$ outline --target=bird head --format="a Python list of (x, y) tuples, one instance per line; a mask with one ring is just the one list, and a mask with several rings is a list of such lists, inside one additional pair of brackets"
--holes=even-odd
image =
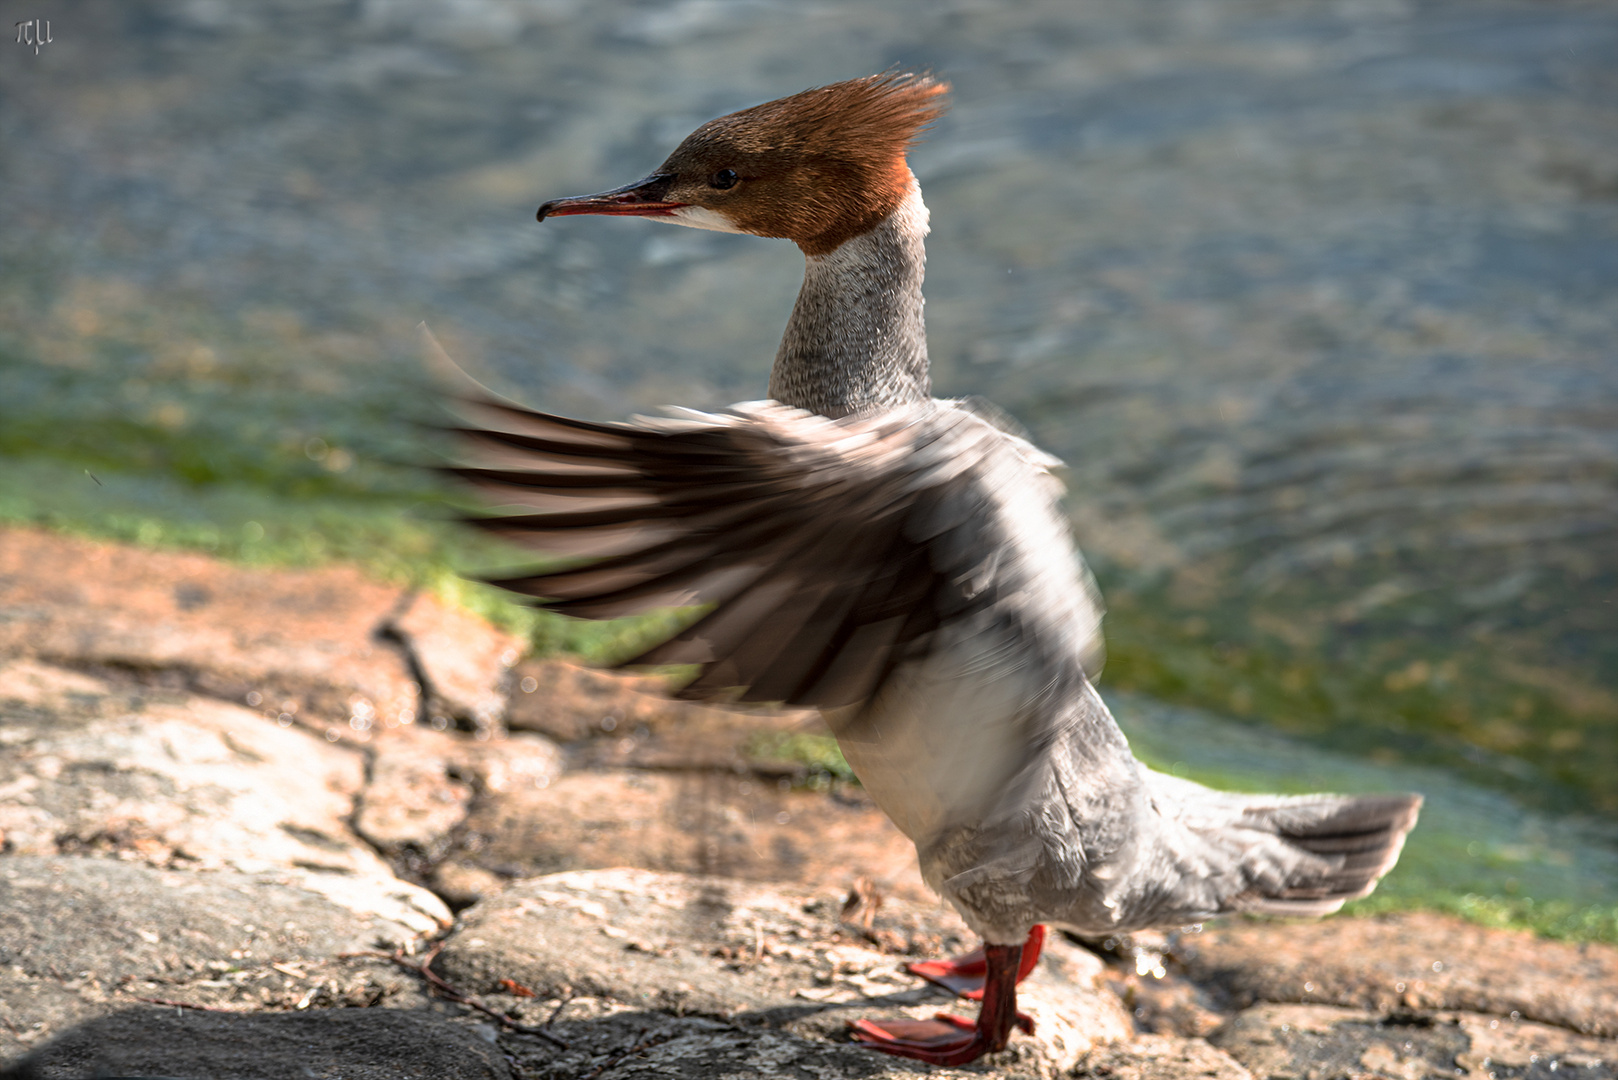
[(580, 214), (648, 217), (704, 229), (791, 239), (808, 255), (827, 255), (849, 239), (868, 231), (896, 210), (916, 185), (905, 156), (926, 126), (944, 113), (947, 85), (927, 75), (885, 73), (811, 89), (709, 121), (688, 136), (656, 171), (641, 181), (598, 194), (553, 200), (539, 207), (538, 219)]

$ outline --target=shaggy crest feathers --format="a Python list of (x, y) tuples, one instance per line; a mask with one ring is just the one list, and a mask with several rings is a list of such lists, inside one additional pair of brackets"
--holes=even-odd
[[(815, 88), (709, 121), (690, 134), (657, 172), (672, 177), (706, 177), (721, 169), (733, 169), (740, 179), (733, 198), (711, 197), (703, 201), (729, 218), (740, 231), (795, 240), (808, 255), (826, 254), (873, 227), (895, 211), (916, 184), (904, 156), (929, 124), (943, 116), (948, 85), (926, 74), (890, 72)], [(748, 198), (751, 187), (760, 197)]]
[(727, 138), (736, 149), (761, 153), (787, 151), (804, 155), (838, 157), (876, 167), (892, 166), (917, 142), (924, 128), (945, 114), (948, 86), (929, 75), (888, 72), (813, 88), (709, 121), (694, 132), (687, 142), (715, 137)]

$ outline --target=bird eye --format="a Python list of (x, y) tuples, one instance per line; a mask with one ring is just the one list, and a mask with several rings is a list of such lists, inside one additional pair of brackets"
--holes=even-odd
[(735, 170), (727, 168), (717, 172), (711, 177), (709, 182), (711, 187), (722, 190), (734, 187), (739, 182), (739, 176)]

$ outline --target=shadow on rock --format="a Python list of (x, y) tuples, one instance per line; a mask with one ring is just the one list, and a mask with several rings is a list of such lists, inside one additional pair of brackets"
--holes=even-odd
[(709, 1018), (637, 1010), (612, 1013), (588, 1020), (558, 1023), (554, 1030), (567, 1041), (568, 1049), (560, 1051), (529, 1039), (530, 1049), (506, 1045), (523, 1077), (535, 1080), (570, 1080), (580, 1077), (614, 1080), (643, 1077), (704, 1079), (717, 1076), (780, 1077), (820, 1076), (867, 1080), (916, 1075), (954, 1076), (958, 1073), (877, 1055), (850, 1043), (804, 1038), (773, 1027), (724, 1022)]
[(487, 1026), (422, 1010), (354, 1009), (248, 1014), (142, 1007), (123, 1010), (80, 1024), (1, 1072), (0, 1080), (78, 1080), (91, 1077), (205, 1077), (209, 1080), (256, 1080), (268, 1076), (341, 1077), (346, 1080), (510, 1080), (515, 1076)]

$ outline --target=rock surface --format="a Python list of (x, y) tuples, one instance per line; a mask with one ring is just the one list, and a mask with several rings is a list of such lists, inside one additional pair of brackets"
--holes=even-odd
[(1075, 1073), (1076, 1077), (1092, 1077), (1098, 1080), (1180, 1080), (1184, 1077), (1213, 1080), (1251, 1080), (1253, 1074), (1229, 1055), (1198, 1038), (1187, 1039), (1144, 1034), (1130, 1041), (1109, 1044), (1089, 1055)]
[(414, 945), (420, 928), (378, 917), (361, 915), (281, 874), (169, 871), (112, 859), (9, 856), (0, 865), (0, 1023), (14, 1051), (79, 1021), (147, 1001), (201, 1008), (302, 1010), (308, 1007), (422, 1001), (420, 990), (391, 964), (368, 954)]
[[(0, 530), (0, 653), (114, 669), (175, 689), (190, 689), (325, 728), (335, 725), (358, 735), (408, 724), (439, 706), (451, 716), (498, 715), (507, 667), (518, 658), (517, 640), (436, 601), (378, 583), (351, 567), (335, 566), (309, 570), (276, 570), (229, 566), (208, 556), (89, 541), (25, 528)], [(427, 674), (432, 695), (425, 699), (414, 667)], [(426, 661), (411, 651), (418, 644), (426, 649)]]
[[(258, 1076), (494, 1078), (1064, 1076), (1149, 1080), (1466, 1076), (1476, 1080), (1613, 1080), (1618, 949), (1564, 946), (1423, 913), (1292, 926), (1238, 922), (1193, 934), (1138, 934), (1090, 949), (1055, 937), (1022, 998), (1038, 1029), (983, 1065), (945, 1071), (880, 1056), (846, 1041), (850, 1017), (972, 1013), (902, 970), (907, 959), (969, 949), (969, 934), (920, 882), (909, 844), (854, 787), (806, 784), (803, 764), (771, 756), (806, 723), (801, 715), (720, 712), (663, 702), (653, 681), (615, 678), (552, 661), (509, 663), (507, 638), (424, 600), (366, 582), (345, 598), (346, 572), (273, 572), (142, 550), (0, 531), (0, 555), (31, 579), (0, 602), (0, 1078), (123, 1075), (208, 1079)], [(421, 673), (425, 714), (388, 724), (361, 660)], [(326, 587), (331, 620), (310, 615), (304, 644), (278, 638), (273, 603)], [(128, 588), (79, 588), (77, 566), (88, 560)], [(174, 600), (198, 581), (233, 603)], [(146, 635), (120, 644), (116, 628), (140, 626)]]
[(404, 657), (373, 634), (399, 602), (399, 593), (345, 566), (306, 571), (274, 571), (232, 567), (198, 554), (149, 551), (19, 529), (0, 530), (0, 648), (9, 653), (164, 676), (170, 685), (241, 703), (251, 693), (272, 708), (343, 724), (353, 715), (390, 721), (419, 712), (417, 689)]
[(454, 717), (486, 730), (498, 722), (506, 711), (505, 672), (521, 657), (521, 642), (469, 613), (450, 610), (425, 595), (415, 594), (402, 599), (383, 627), (383, 634), (405, 646), (416, 665), (415, 675), (423, 682), (428, 702)]
[[(901, 970), (904, 959), (954, 954), (972, 948), (972, 937), (958, 917), (940, 907), (888, 900), (873, 910), (870, 927), (841, 922), (842, 898), (834, 892), (750, 885), (730, 880), (620, 870), (549, 875), (522, 884), (463, 913), (437, 964), (456, 985), (494, 993), (509, 979), (548, 999), (580, 994), (676, 1014), (702, 1014), (749, 1026), (760, 1024), (801, 1036), (837, 1039), (855, 1017), (924, 1019), (951, 1005), (951, 997)], [(1101, 986), (1102, 963), (1065, 942), (1059, 942), (1023, 987), (1018, 1006), (1035, 1019), (1036, 1033), (1011, 1052), (1023, 1069), (1042, 1074), (1066, 1069), (1097, 1043), (1127, 1037), (1133, 1029), (1126, 1008)]]
[(622, 866), (713, 874), (763, 881), (803, 883), (830, 882), (844, 888), (857, 877), (870, 878), (886, 892), (916, 900), (932, 899), (915, 866), (914, 848), (890, 821), (856, 791), (835, 797), (780, 786), (776, 780), (748, 771), (712, 770), (610, 769), (573, 772), (546, 786), (518, 785), (478, 801), (435, 873), (470, 870), (512, 879), (567, 869)]
[(659, 680), (647, 677), (625, 678), (581, 668), (558, 660), (534, 659), (521, 663), (513, 672), (514, 688), (506, 722), (511, 729), (534, 731), (568, 743), (599, 737), (621, 737), (644, 727), (685, 727), (681, 722), (709, 711), (692, 704), (658, 699)]
[(1432, 1076), (1463, 1076), (1478, 1080), (1533, 1076), (1605, 1080), (1618, 1075), (1613, 1043), (1580, 1036), (1562, 1028), (1471, 1013), (1431, 1012), (1371, 1012), (1319, 1005), (1266, 1005), (1244, 1011), (1214, 1037), (1213, 1042), (1257, 1076), (1278, 1078), (1370, 1075), (1412, 1080)]
[(1413, 913), (1393, 917), (1285, 926), (1284, 932), (1271, 925), (1234, 923), (1186, 939), (1176, 953), (1193, 979), (1223, 987), (1240, 1005), (1260, 1001), (1324, 1003), (1385, 1011), (1462, 1009), (1536, 1020), (1607, 1038), (1618, 1038), (1618, 951), (1539, 940), (1529, 933), (1492, 930), (1433, 914)]
[(421, 1010), (407, 1014), (383, 1009), (353, 1009), (248, 1015), (225, 1015), (146, 1007), (119, 1011), (78, 1027), (38, 1056), (0, 1072), (4, 1080), (78, 1080), (83, 1077), (137, 1074), (203, 1080), (261, 1080), (265, 1077), (312, 1077), (321, 1080), (512, 1080), (517, 1075), (507, 1062), (488, 1025), (462, 1022)]
[(7, 852), (32, 854), (115, 854), (162, 866), (283, 873), (362, 914), (380, 914), (427, 932), (449, 921), (449, 912), (433, 893), (396, 879), (388, 866), (350, 830), (347, 820), (365, 779), (361, 756), (296, 728), (284, 727), (233, 703), (179, 693), (120, 692), (109, 682), (25, 659), (0, 663), (0, 701), (6, 710), (0, 780), (7, 797), (0, 807)]

